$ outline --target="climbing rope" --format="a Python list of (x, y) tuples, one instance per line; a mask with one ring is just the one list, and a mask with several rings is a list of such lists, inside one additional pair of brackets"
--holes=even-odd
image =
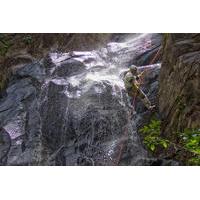
[[(152, 59), (150, 63), (148, 64), (151, 65), (155, 62), (155, 61), (159, 55), (161, 51), (161, 47), (160, 47), (153, 58)], [(141, 85), (145, 84), (144, 83), (144, 78), (140, 78), (140, 80), (139, 80)], [(145, 68), (144, 73), (148, 71), (150, 69), (146, 69)]]
[(119, 154), (114, 164), (117, 165), (119, 164), (122, 154), (125, 144), (125, 139), (127, 138), (128, 140), (128, 124), (129, 124), (131, 119), (131, 115), (130, 112), (128, 112), (127, 121), (126, 125), (125, 125), (123, 133), (125, 133), (121, 136), (123, 137), (124, 135), (124, 140), (121, 139), (121, 143), (119, 147)]
[(150, 65), (154, 63), (154, 62), (157, 58), (160, 53), (161, 49), (161, 47), (160, 47), (157, 52), (155, 56), (153, 58), (150, 63)]
[[(122, 154), (125, 144), (125, 140), (124, 142), (123, 139), (119, 147), (119, 154), (116, 160), (115, 165), (118, 165), (120, 161)], [(124, 136), (125, 138), (127, 137), (128, 139), (128, 124), (130, 123), (131, 119), (131, 112), (128, 112), (127, 123), (124, 129), (122, 137)], [(157, 58), (161, 50), (161, 48), (159, 48), (157, 52), (153, 58), (150, 63), (150, 65), (154, 63), (154, 62)], [(133, 107), (135, 111), (135, 107), (136, 101), (137, 93), (136, 93), (133, 98)], [(143, 79), (140, 78), (138, 82), (139, 82), (140, 85), (144, 84), (143, 83)]]
[[(161, 47), (160, 47), (155, 55), (152, 59), (150, 63), (151, 66), (157, 58), (161, 50)], [(140, 84), (138, 85), (143, 85), (144, 83), (144, 78), (141, 78), (140, 76), (138, 83)], [(137, 95), (137, 93), (136, 93), (133, 99), (133, 106), (135, 110), (135, 104), (136, 100), (135, 102)], [(144, 72), (145, 72), (149, 69), (145, 69)]]

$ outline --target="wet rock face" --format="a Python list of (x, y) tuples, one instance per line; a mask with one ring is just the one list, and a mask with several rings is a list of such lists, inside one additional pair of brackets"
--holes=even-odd
[[(55, 77), (45, 84), (45, 88), (42, 92), (42, 96), (43, 101), (41, 106), (42, 132), (43, 143), (46, 155), (45, 156), (49, 158), (53, 155), (53, 159), (49, 159), (48, 160), (48, 164), (57, 165), (119, 165), (119, 156), (122, 143), (126, 143), (127, 139), (130, 135), (135, 136), (131, 140), (129, 147), (135, 152), (134, 157), (129, 155), (130, 159), (129, 164), (138, 164), (139, 157), (147, 154), (143, 148), (137, 136), (136, 131), (132, 125), (128, 115), (127, 105), (128, 105), (127, 97), (125, 91), (117, 85), (112, 86), (112, 83), (107, 80), (103, 80), (104, 72), (105, 67), (97, 65), (98, 66), (93, 66), (95, 70), (91, 70), (86, 73), (88, 67), (90, 68), (90, 63), (84, 64), (83, 62), (81, 70), (80, 63), (73, 59), (69, 59), (59, 66), (55, 68), (52, 76)], [(74, 66), (75, 68), (73, 73), (67, 73), (70, 71), (64, 69), (70, 69)], [(102, 78), (102, 81), (94, 80), (92, 78)], [(100, 76), (95, 77), (96, 69)], [(62, 71), (59, 70), (63, 67)], [(54, 155), (57, 151), (59, 152)]]
[[(141, 54), (140, 54), (135, 58), (134, 63), (139, 66), (144, 65), (154, 64), (160, 62), (161, 62), (161, 47), (162, 35), (160, 34), (155, 34), (157, 35), (153, 35), (153, 36), (150, 40), (146, 39), (146, 41), (144, 41), (144, 50), (146, 47), (146, 50)], [(151, 46), (151, 48), (148, 47)]]
[[(109, 44), (108, 46), (97, 51), (85, 52), (74, 52), (62, 54), (55, 53), (51, 54), (40, 62), (34, 62), (17, 69), (14, 73), (9, 83), (6, 94), (0, 101), (0, 125), (4, 134), (2, 141), (7, 141), (5, 145), (0, 148), (1, 152), (9, 149), (7, 154), (0, 163), (3, 165), (152, 165), (157, 161), (153, 162), (142, 145), (136, 129), (149, 120), (151, 113), (146, 110), (139, 100), (136, 100), (138, 113), (135, 117), (130, 114), (131, 111), (127, 95), (124, 89), (124, 85), (120, 75), (126, 68), (134, 56), (136, 50), (139, 51), (141, 45), (136, 38), (131, 42), (118, 44), (114, 43)], [(160, 67), (156, 66), (149, 71), (143, 89), (148, 95), (151, 100), (154, 102), (158, 87), (157, 79)]]
[[(7, 90), (7, 95), (1, 100), (0, 107), (0, 126), (9, 134), (11, 141), (11, 146), (7, 158), (7, 164), (24, 165), (35, 164), (39, 162), (40, 152), (39, 154), (40, 138), (39, 140), (41, 134), (40, 129), (40, 120), (39, 107), (38, 94), (41, 83), (44, 74), (44, 70), (39, 63), (33, 63), (32, 65), (28, 65), (18, 71), (11, 81), (9, 86)], [(25, 147), (28, 151), (23, 152)]]
[[(64, 33), (23, 33), (25, 34), (19, 33), (20, 34), (12, 33), (1, 33), (0, 36), (0, 49), (6, 50), (5, 51), (5, 56), (3, 52), (0, 55), (0, 97), (3, 95), (5, 87), (7, 86), (8, 79), (10, 78), (13, 68), (20, 65), (22, 66), (26, 64), (31, 63), (35, 60), (38, 60), (42, 58), (47, 55), (49, 51), (60, 51), (64, 52), (78, 50), (80, 51), (91, 50), (104, 46), (108, 42), (110, 41), (113, 34), (92, 34)], [(5, 44), (13, 44), (8, 47), (5, 49)]]
[(159, 103), (160, 107), (160, 113), (162, 114), (162, 118), (165, 123), (163, 123), (163, 131), (166, 136), (172, 138), (176, 141), (177, 137), (176, 132), (188, 127), (189, 128), (198, 128), (200, 125), (200, 100), (199, 102), (200, 91), (200, 34), (168, 34), (165, 39), (164, 46), (164, 51), (162, 67), (160, 75)]

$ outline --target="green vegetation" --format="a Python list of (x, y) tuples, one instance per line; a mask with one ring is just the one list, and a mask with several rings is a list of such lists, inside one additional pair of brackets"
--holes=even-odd
[(6, 34), (0, 33), (0, 56), (5, 56), (11, 46), (16, 46), (20, 44), (20, 41), (22, 41), (25, 45), (29, 45), (33, 43), (33, 37), (29, 34), (27, 34), (20, 38), (20, 40), (15, 40), (13, 42), (14, 37), (12, 36), (8, 36), (8, 34)]
[(1, 33), (0, 36), (0, 56), (5, 56), (5, 55), (10, 47), (11, 45), (7, 39), (6, 41), (5, 35)]
[[(2, 33), (0, 33), (0, 57), (1, 61), (4, 61), (4, 58), (6, 61), (6, 54), (8, 57), (8, 51), (17, 51), (17, 48), (20, 47), (20, 48), (24, 46), (25, 45), (23, 44), (28, 45), (33, 43), (33, 39), (31, 35), (29, 34), (19, 34), (18, 37), (15, 35), (8, 34)], [(7, 82), (8, 76), (8, 68), (6, 65), (5, 67), (5, 63), (0, 66), (0, 91), (2, 91), (5, 87)], [(12, 50), (11, 48), (12, 46)]]
[(147, 125), (140, 129), (139, 131), (145, 135), (144, 138), (144, 143), (147, 147), (149, 149), (153, 152), (156, 150), (156, 147), (161, 146), (159, 147), (166, 148), (167, 148), (169, 144), (169, 142), (168, 140), (161, 137), (160, 134), (160, 127), (161, 123), (160, 120), (151, 120), (151, 122)]
[(1, 91), (4, 87), (6, 82), (6, 80), (5, 76), (4, 76), (0, 74), (0, 93)]
[(23, 42), (27, 45), (31, 44), (33, 41), (33, 39), (31, 35), (27, 35), (23, 37)]
[(200, 129), (192, 129), (190, 128), (184, 129), (184, 131), (180, 133), (176, 133), (180, 136), (180, 142), (179, 144), (175, 144), (171, 141), (167, 140), (160, 136), (161, 132), (160, 128), (161, 122), (158, 120), (151, 120), (151, 122), (147, 125), (140, 129), (139, 131), (144, 134), (144, 137), (143, 142), (148, 149), (154, 153), (159, 146), (162, 148), (166, 149), (171, 145), (175, 146), (176, 148), (177, 149), (185, 152), (190, 155), (188, 160), (188, 158), (187, 157), (186, 164), (191, 165), (200, 165)]
[(192, 157), (187, 161), (189, 165), (200, 165), (200, 129), (185, 129), (184, 132), (180, 133), (181, 141), (181, 142), (183, 146), (188, 152), (192, 153)]

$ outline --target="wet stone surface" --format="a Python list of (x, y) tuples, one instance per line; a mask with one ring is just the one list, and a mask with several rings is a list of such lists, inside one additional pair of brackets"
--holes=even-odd
[[(2, 158), (3, 152), (7, 151), (6, 156), (0, 161), (2, 165), (115, 165), (153, 165), (155, 163), (144, 148), (137, 132), (137, 128), (146, 122), (151, 115), (144, 107), (141, 102), (137, 100), (137, 114), (132, 117), (128, 97), (125, 91), (121, 75), (139, 53), (144, 53), (142, 47), (144, 39), (149, 40), (153, 36), (150, 34), (142, 34), (125, 42), (115, 43), (110, 43), (106, 47), (96, 51), (86, 52), (74, 52), (59, 54), (56, 53), (50, 54), (39, 63), (34, 62), (21, 68), (14, 73), (7, 89), (6, 95), (0, 101), (0, 125), (4, 131), (3, 139), (4, 145), (0, 144), (0, 155)], [(155, 97), (158, 89), (158, 77), (160, 65), (156, 65), (151, 69), (146, 78), (143, 90), (147, 92), (151, 100), (156, 101)], [(156, 41), (156, 35), (153, 40), (157, 43), (161, 42), (159, 34)]]

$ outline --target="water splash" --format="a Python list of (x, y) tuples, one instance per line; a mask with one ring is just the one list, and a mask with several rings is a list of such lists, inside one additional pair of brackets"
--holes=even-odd
[[(113, 42), (108, 44), (105, 48), (100, 49), (89, 52), (73, 52), (61, 54), (55, 53), (51, 54), (51, 58), (56, 68), (60, 66), (64, 63), (71, 59), (78, 61), (83, 63), (86, 68), (82, 71), (76, 74), (68, 76), (67, 80), (59, 79), (53, 79), (58, 84), (64, 84), (68, 85), (65, 89), (65, 95), (69, 98), (77, 99), (81, 99), (87, 92), (93, 90), (97, 97), (100, 106), (102, 99), (107, 87), (110, 86), (112, 95), (113, 101), (117, 99), (119, 105), (126, 108), (126, 103), (123, 94), (124, 89), (125, 91), (122, 75), (128, 68), (128, 64), (133, 58), (142, 53), (152, 48), (150, 39), (153, 34), (140, 34), (129, 38), (123, 42), (117, 43)], [(109, 141), (103, 142), (99, 145), (94, 145), (95, 130), (94, 123), (92, 120), (90, 136), (88, 140), (87, 148), (89, 153), (91, 148), (95, 148), (99, 153), (99, 155), (95, 157), (96, 162), (104, 164), (102, 165), (115, 164), (120, 159), (118, 154), (121, 154), (123, 144), (131, 136), (136, 143), (138, 141), (137, 134), (135, 131), (133, 136), (126, 135), (128, 134), (128, 129), (124, 135), (124, 128), (123, 126), (121, 135), (116, 135)], [(147, 70), (151, 70), (155, 68), (160, 68), (160, 63), (155, 65), (143, 66), (139, 67), (139, 71)], [(116, 124), (120, 124), (120, 120), (116, 117)], [(141, 153), (140, 157), (145, 153), (141, 149)], [(83, 130), (79, 130), (80, 132)]]

